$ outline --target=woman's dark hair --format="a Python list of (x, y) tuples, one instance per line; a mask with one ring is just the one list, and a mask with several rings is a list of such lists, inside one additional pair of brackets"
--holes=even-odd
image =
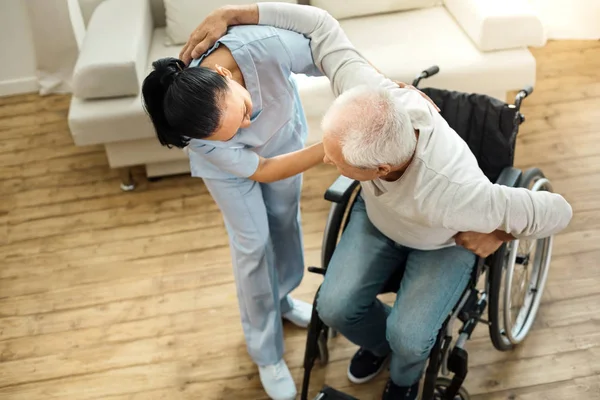
[(212, 135), (219, 126), (221, 118), (221, 111), (219, 107), (219, 101), (228, 88), (226, 79), (217, 73), (205, 67), (186, 68), (184, 62), (175, 58), (162, 58), (152, 64), (153, 70), (145, 79), (142, 86), (142, 91), (144, 107), (151, 119), (160, 143), (165, 146), (183, 148), (189, 143), (190, 138), (202, 139)]

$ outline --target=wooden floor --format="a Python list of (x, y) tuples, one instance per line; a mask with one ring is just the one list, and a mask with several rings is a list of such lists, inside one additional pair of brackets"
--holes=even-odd
[[(119, 192), (117, 172), (109, 170), (101, 147), (76, 148), (72, 143), (67, 124), (68, 96), (24, 96), (0, 98), (0, 400), (94, 400), (264, 399), (256, 369), (248, 357), (241, 332), (226, 235), (218, 210), (200, 180), (182, 176), (155, 182), (142, 182), (134, 193)], [(600, 399), (600, 113), (600, 41), (583, 42), (551, 42), (546, 48), (533, 50), (538, 62), (538, 79), (535, 93), (525, 101), (523, 110), (527, 118), (517, 144), (517, 166), (539, 166), (571, 203), (576, 214), (570, 226), (556, 238), (551, 272), (535, 328), (525, 343), (512, 353), (495, 352), (482, 326), (469, 343), (471, 369), (466, 386), (475, 399), (521, 399), (525, 400)], [(321, 195), (337, 174), (326, 166), (307, 172), (302, 202), (307, 262), (318, 266), (320, 242), (328, 206)], [(385, 377), (363, 387), (351, 386), (345, 376), (348, 361), (356, 348), (340, 336), (331, 344), (331, 364), (314, 372), (312, 393), (325, 382), (367, 400), (379, 398)], [(300, 383), (305, 331), (286, 325), (286, 358), (296, 379)], [(321, 278), (308, 275), (295, 295), (310, 302)]]

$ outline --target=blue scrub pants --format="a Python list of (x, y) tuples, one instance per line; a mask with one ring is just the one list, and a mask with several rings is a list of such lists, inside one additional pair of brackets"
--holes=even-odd
[(264, 184), (242, 178), (220, 179), (204, 179), (205, 184), (222, 212), (229, 236), (231, 253), (242, 324), (249, 353), (255, 363), (261, 366), (274, 364), (282, 359), (284, 347), (283, 342), (282, 314), (290, 310), (291, 305), (288, 294), (299, 285), (303, 277), (304, 268), (303, 247), (299, 205), (302, 180), (301, 174), (275, 183)]

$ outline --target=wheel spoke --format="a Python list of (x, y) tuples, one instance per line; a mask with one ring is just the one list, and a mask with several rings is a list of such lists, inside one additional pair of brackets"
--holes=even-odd
[[(526, 246), (533, 252), (527, 255), (521, 254), (520, 258), (529, 261), (524, 265), (520, 265), (516, 263), (510, 263), (512, 270), (507, 277), (507, 284), (510, 289), (510, 293), (506, 293), (504, 306), (509, 308), (505, 313), (505, 330), (510, 341), (514, 344), (521, 342), (527, 334), (532, 324), (537, 312), (548, 266), (549, 262), (549, 255), (548, 250), (552, 240), (547, 238), (536, 241), (532, 246)], [(513, 261), (518, 261), (516, 257)]]
[[(520, 343), (526, 336), (530, 330), (537, 313), (547, 276), (551, 255), (553, 236), (541, 239), (518, 239), (511, 242), (502, 247), (502, 259), (494, 258), (494, 268), (489, 286), (493, 288), (490, 294), (490, 333), (495, 347), (500, 350), (507, 350)], [(519, 186), (533, 191), (547, 191), (552, 192), (552, 185), (539, 169), (534, 168), (524, 171)]]
[[(536, 315), (546, 277), (550, 254), (548, 250), (551, 245), (551, 237), (539, 240), (522, 240), (514, 241), (507, 264), (507, 273), (505, 277), (504, 298), (504, 328), (507, 337), (512, 344), (519, 344), (527, 334)], [(541, 177), (537, 179), (531, 179), (531, 191), (545, 190), (551, 187), (545, 178)]]

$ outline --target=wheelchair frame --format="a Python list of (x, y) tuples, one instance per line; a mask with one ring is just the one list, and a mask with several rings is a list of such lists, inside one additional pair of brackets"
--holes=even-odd
[[(509, 350), (522, 341), (527, 334), (535, 317), (544, 288), (551, 255), (552, 237), (539, 240), (543, 242), (544, 259), (540, 261), (541, 272), (537, 272), (533, 291), (523, 328), (513, 335), (511, 329), (505, 330), (510, 311), (500, 312), (500, 304), (510, 304), (510, 292), (515, 260), (527, 267), (529, 254), (520, 257), (517, 250), (518, 241), (503, 244), (495, 253), (486, 259), (478, 258), (470, 281), (457, 304), (442, 325), (430, 354), (428, 364), (424, 374), (424, 383), (421, 398), (425, 400), (455, 400), (457, 395), (462, 400), (470, 399), (462, 385), (468, 373), (468, 354), (464, 347), (479, 322), (486, 323), (489, 327), (491, 341), (497, 350), (504, 351)], [(325, 275), (328, 266), (340, 236), (348, 223), (351, 209), (360, 183), (340, 175), (325, 193), (325, 199), (332, 202), (322, 243), (321, 268), (309, 267), (309, 272)], [(317, 358), (324, 366), (328, 361), (327, 341), (336, 334), (320, 320), (316, 310), (319, 288), (315, 296), (311, 321), (307, 338), (304, 361), (304, 375), (300, 400), (307, 400), (311, 372)], [(497, 180), (497, 184), (513, 187), (531, 187), (535, 190), (552, 190), (551, 184), (539, 169), (534, 168), (524, 172), (511, 166), (504, 169)], [(524, 120), (520, 107), (523, 99), (533, 92), (533, 87), (527, 87), (517, 94), (514, 105), (508, 106), (516, 108), (513, 136), (517, 135), (519, 126)], [(420, 81), (439, 72), (439, 68), (434, 66), (418, 74), (412, 84), (416, 88)], [(315, 399), (331, 398), (333, 389), (326, 386)], [(453, 328), (457, 318), (463, 324), (453, 345)], [(486, 275), (485, 290), (477, 290), (477, 285), (482, 274)], [(501, 287), (504, 282), (509, 285), (501, 299)], [(452, 380), (438, 377), (441, 368), (443, 376), (453, 375)], [(489, 322), (481, 318), (487, 307)], [(511, 269), (507, 269), (507, 260), (512, 263)], [(382, 293), (391, 291), (383, 289)]]

